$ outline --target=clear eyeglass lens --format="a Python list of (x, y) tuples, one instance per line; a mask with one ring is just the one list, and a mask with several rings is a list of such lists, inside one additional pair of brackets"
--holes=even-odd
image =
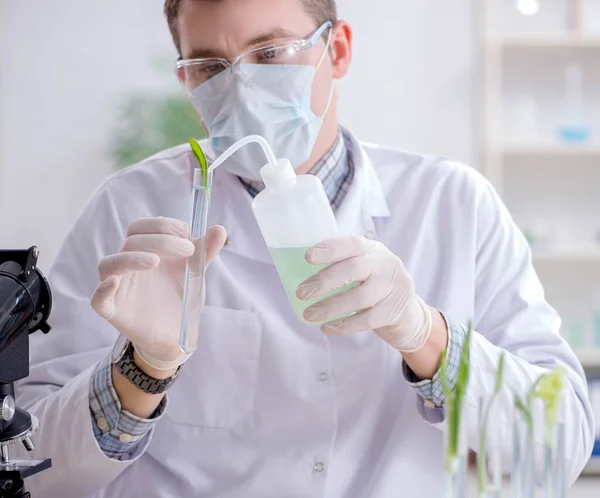
[[(310, 56), (306, 50), (296, 44), (288, 43), (289, 44), (274, 45), (248, 53), (239, 60), (239, 64), (268, 65), (280, 64), (291, 65), (310, 65)], [(205, 60), (207, 61), (189, 63), (179, 69), (180, 75), (184, 82), (187, 89), (192, 91), (202, 84), (217, 76), (232, 67), (224, 61), (214, 60)]]
[(278, 64), (302, 64), (302, 60), (306, 58), (304, 51), (299, 50), (295, 44), (285, 44), (283, 45), (276, 45), (252, 52), (243, 57), (240, 62), (243, 64), (259, 64), (263, 65)]
[(206, 60), (208, 61), (196, 62), (188, 64), (179, 69), (180, 74), (183, 78), (185, 85), (188, 89), (193, 89), (225, 71), (229, 66), (225, 62), (216, 60)]

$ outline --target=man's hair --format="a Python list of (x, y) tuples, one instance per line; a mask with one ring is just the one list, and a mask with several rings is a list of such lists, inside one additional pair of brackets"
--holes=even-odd
[[(334, 24), (337, 20), (337, 11), (336, 0), (300, 0), (304, 6), (305, 10), (314, 20), (317, 28), (329, 20)], [(164, 10), (175, 45), (181, 54), (181, 47), (177, 23), (181, 2), (187, 0), (165, 0)], [(199, 0), (202, 1), (221, 1), (219, 0)], [(198, 0), (188, 0), (191, 1), (200, 1)]]

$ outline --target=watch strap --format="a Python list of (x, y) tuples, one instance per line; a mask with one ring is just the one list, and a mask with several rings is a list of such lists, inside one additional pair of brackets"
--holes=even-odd
[(165, 379), (157, 379), (148, 375), (138, 367), (134, 360), (134, 348), (132, 343), (130, 342), (127, 347), (125, 352), (119, 360), (113, 364), (117, 371), (143, 392), (150, 394), (162, 394), (170, 387), (178, 376), (181, 370), (181, 365), (175, 374)]

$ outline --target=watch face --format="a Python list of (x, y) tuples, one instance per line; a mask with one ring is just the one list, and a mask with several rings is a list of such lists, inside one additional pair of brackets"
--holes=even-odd
[(123, 356), (127, 348), (129, 341), (125, 336), (120, 334), (116, 342), (111, 355), (111, 362), (114, 363), (118, 362)]

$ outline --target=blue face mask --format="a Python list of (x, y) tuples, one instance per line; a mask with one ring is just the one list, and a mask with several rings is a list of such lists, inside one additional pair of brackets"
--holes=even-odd
[[(256, 134), (265, 138), (278, 158), (287, 158), (296, 169), (310, 158), (323, 124), (323, 118), (329, 109), (333, 94), (333, 82), (326, 110), (320, 118), (312, 112), (312, 86), (316, 72), (327, 54), (327, 47), (317, 67), (296, 65), (277, 65), (243, 64), (222, 73), (197, 87), (190, 96), (191, 101), (207, 128), (215, 154), (220, 155), (241, 138)], [(264, 155), (258, 146), (254, 144), (242, 148), (222, 165), (233, 174), (252, 181), (261, 181), (260, 170), (265, 163)]]

